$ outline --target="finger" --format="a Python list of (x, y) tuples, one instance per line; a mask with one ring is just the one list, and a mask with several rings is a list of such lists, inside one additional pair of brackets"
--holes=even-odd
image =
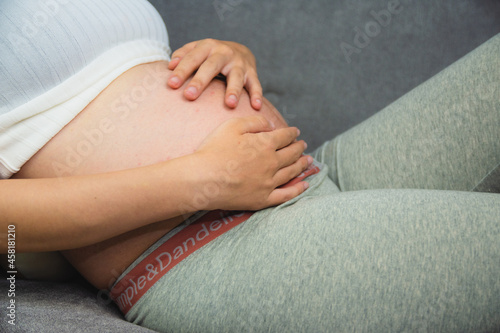
[(259, 116), (253, 116), (237, 118), (230, 119), (228, 122), (230, 126), (236, 130), (239, 134), (252, 133), (267, 132), (275, 130), (275, 125), (270, 121), (263, 116), (257, 115)]
[(173, 70), (177, 66), (181, 59), (181, 58), (176, 57), (178, 58), (173, 58), (169, 61), (168, 65), (168, 69)]
[(300, 135), (299, 129), (295, 127), (288, 127), (284, 128), (280, 128), (268, 134), (269, 139), (271, 140), (271, 143), (276, 150), (280, 149), (287, 146), (293, 142), (294, 142), (296, 138)]
[(188, 53), (194, 49), (198, 43), (198, 41), (194, 41), (186, 44), (174, 52), (171, 57), (171, 61), (169, 63), (168, 68), (171, 70), (175, 69), (175, 68), (183, 57)]
[(251, 104), (254, 109), (259, 110), (261, 109), (263, 96), (262, 87), (259, 80), (256, 71), (252, 71), (247, 74), (247, 78), (246, 82), (245, 87), (248, 91), (251, 97)]
[(277, 188), (270, 193), (268, 200), (269, 206), (275, 206), (285, 202), (292, 199), (296, 197), (302, 193), (308, 188), (309, 184), (306, 182), (300, 182), (292, 186), (284, 188)]
[(209, 54), (209, 50), (205, 47), (201, 46), (196, 48), (196, 52), (189, 52), (181, 59), (179, 63), (174, 70), (170, 77), (168, 81), (169, 86), (173, 88), (177, 88), (181, 86), (192, 73), (197, 70), (200, 66), (207, 58)]
[(229, 73), (227, 77), (227, 85), (225, 99), (226, 105), (232, 108), (234, 108), (238, 105), (239, 97), (243, 88), (245, 82), (244, 71), (239, 67), (232, 69)]
[(293, 143), (281, 149), (276, 152), (280, 169), (290, 165), (294, 163), (303, 156), (304, 152), (308, 145), (302, 140), (294, 142)]
[(278, 170), (273, 178), (277, 187), (286, 184), (292, 180), (303, 172), (311, 165), (312, 161), (312, 157), (308, 156), (302, 156), (292, 164)]
[(220, 54), (216, 54), (209, 57), (202, 63), (192, 80), (189, 83), (187, 88), (185, 89), (184, 94), (187, 99), (192, 100), (196, 99), (201, 93), (208, 85), (212, 81), (215, 76), (219, 74), (224, 64), (227, 60), (226, 57)]

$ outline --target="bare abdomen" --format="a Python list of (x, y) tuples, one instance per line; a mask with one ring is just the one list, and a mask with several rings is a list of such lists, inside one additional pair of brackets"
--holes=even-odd
[[(221, 123), (230, 118), (259, 114), (265, 115), (278, 126), (285, 126), (284, 121), (267, 101), (260, 112), (253, 110), (249, 103), (248, 95), (244, 92), (237, 109), (229, 109), (224, 104), (225, 83), (214, 80), (199, 99), (193, 102), (187, 101), (182, 94), (182, 89), (174, 90), (168, 88), (166, 82), (170, 73), (165, 62), (141, 65), (133, 68), (120, 76), (30, 160), (23, 167), (15, 178), (34, 178), (89, 174), (113, 171), (147, 165), (174, 158), (194, 152), (206, 136)], [(147, 226), (127, 233), (101, 243), (79, 249), (65, 251), (64, 254), (83, 276), (98, 288), (107, 288), (127, 266), (155, 241), (182, 221), (180, 217)]]

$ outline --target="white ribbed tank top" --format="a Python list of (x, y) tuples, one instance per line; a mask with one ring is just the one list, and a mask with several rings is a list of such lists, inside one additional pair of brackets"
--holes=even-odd
[(106, 87), (123, 72), (139, 64), (169, 59), (170, 51), (166, 27), (161, 17), (151, 4), (145, 0), (18, 0), (0, 2), (0, 178), (8, 178), (13, 174), (83, 109)]

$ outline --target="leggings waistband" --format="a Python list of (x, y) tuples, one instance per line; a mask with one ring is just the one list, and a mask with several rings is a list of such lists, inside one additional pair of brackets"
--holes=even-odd
[[(145, 293), (160, 279), (169, 271), (183, 260), (196, 251), (221, 235), (247, 220), (252, 216), (254, 212), (231, 212), (218, 210), (209, 212), (198, 219), (190, 223), (185, 225), (176, 233), (148, 255), (127, 273), (118, 280), (110, 290), (110, 296), (118, 306), (125, 315)], [(284, 187), (291, 186), (320, 171), (318, 166), (312, 165), (308, 169), (285, 185)]]

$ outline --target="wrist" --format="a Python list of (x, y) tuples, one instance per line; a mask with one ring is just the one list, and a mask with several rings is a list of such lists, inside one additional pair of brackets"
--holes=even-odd
[(184, 170), (187, 174), (188, 182), (190, 187), (191, 195), (187, 202), (189, 207), (196, 210), (209, 210), (224, 209), (228, 200), (232, 200), (226, 195), (235, 189), (230, 187), (232, 187), (233, 179), (238, 170), (238, 161), (231, 159), (220, 160), (217, 153), (198, 151), (188, 156), (189, 162), (187, 162)]
[(209, 155), (200, 152), (196, 152), (179, 158), (176, 162), (181, 163), (178, 167), (181, 184), (184, 184), (181, 197), (182, 198), (178, 204), (178, 208), (181, 215), (185, 216), (201, 210), (211, 210), (216, 209), (214, 201), (215, 197), (214, 191), (217, 192), (213, 176), (215, 174), (212, 167), (213, 163)]

